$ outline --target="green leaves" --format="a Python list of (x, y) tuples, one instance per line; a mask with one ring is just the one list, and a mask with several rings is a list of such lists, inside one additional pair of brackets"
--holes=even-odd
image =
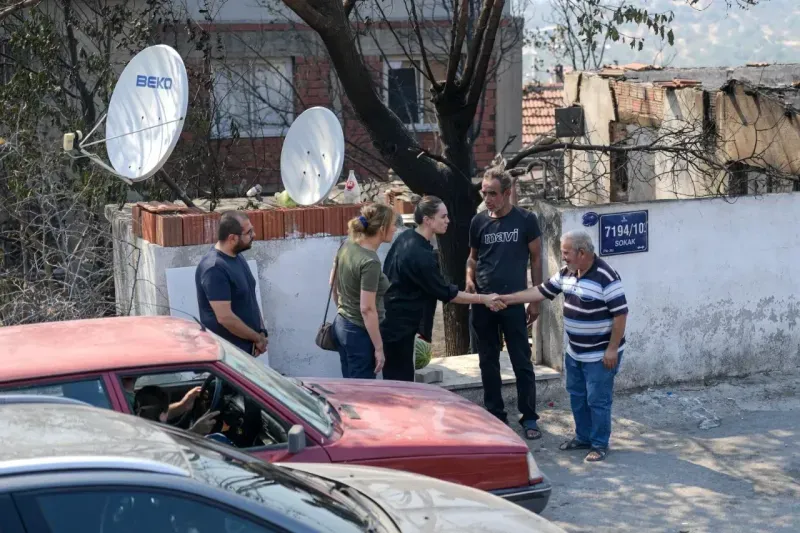
[[(621, 42), (628, 45), (634, 50), (642, 51), (647, 43), (647, 38), (651, 34), (658, 40), (674, 45), (674, 32), (670, 26), (674, 19), (673, 11), (652, 12), (642, 5), (645, 1), (629, 3), (624, 0), (550, 0), (555, 18), (555, 28), (548, 31), (549, 40), (538, 36), (534, 43), (572, 60), (574, 68), (599, 68), (602, 64), (607, 43)], [(756, 2), (757, 0), (738, 0)], [(645, 33), (640, 30), (646, 28)]]

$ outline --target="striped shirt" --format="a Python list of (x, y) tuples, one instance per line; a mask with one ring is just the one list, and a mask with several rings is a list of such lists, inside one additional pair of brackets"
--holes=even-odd
[[(547, 300), (552, 300), (560, 293), (564, 293), (563, 315), (565, 332), (568, 338), (567, 353), (577, 361), (586, 362), (595, 362), (602, 359), (611, 337), (613, 318), (628, 313), (628, 307), (621, 279), (618, 273), (603, 260), (595, 256), (593, 264), (585, 274), (579, 278), (565, 268), (537, 288)], [(625, 343), (624, 335), (620, 342), (618, 351), (621, 356)]]

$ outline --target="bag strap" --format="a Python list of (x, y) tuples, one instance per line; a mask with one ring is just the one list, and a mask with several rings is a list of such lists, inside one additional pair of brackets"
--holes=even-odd
[(327, 321), (327, 317), (329, 309), (332, 296), (333, 289), (336, 282), (338, 271), (338, 254), (342, 247), (346, 241), (345, 238), (340, 244), (335, 257), (334, 264), (334, 270), (329, 292), (329, 296), (327, 301), (323, 323), (324, 325)]

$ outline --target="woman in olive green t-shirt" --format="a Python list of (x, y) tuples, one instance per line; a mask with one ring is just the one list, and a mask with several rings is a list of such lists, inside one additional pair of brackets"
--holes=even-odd
[(349, 221), (349, 239), (339, 250), (332, 273), (333, 297), (338, 309), (333, 328), (341, 361), (342, 375), (346, 378), (374, 379), (383, 367), (385, 359), (379, 325), (384, 317), (383, 297), (389, 286), (389, 281), (382, 271), (377, 251), (379, 244), (391, 242), (395, 231), (395, 215), (391, 207), (381, 204), (373, 204), (362, 207), (361, 215)]

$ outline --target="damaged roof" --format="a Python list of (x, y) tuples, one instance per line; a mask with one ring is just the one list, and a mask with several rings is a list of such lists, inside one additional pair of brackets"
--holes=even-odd
[(631, 63), (622, 65), (614, 64), (607, 64), (597, 71), (600, 76), (605, 77), (620, 78), (624, 77), (626, 71), (640, 72), (661, 70), (664, 68), (650, 64), (640, 63), (636, 63)]
[(743, 80), (735, 79), (731, 79), (721, 86), (719, 90), (728, 94), (732, 94), (736, 85), (743, 86), (745, 94), (753, 96), (765, 98), (774, 101), (783, 107), (788, 116), (794, 116), (800, 113), (800, 84), (795, 83), (790, 86), (776, 87), (763, 86)]
[[(724, 67), (668, 67), (660, 69), (639, 69), (626, 67), (621, 76), (619, 69), (607, 69), (605, 77), (618, 79), (622, 77), (631, 83), (653, 83), (666, 88), (677, 88), (694, 87), (712, 91), (719, 90), (732, 80), (738, 80), (758, 87), (782, 89), (795, 87), (800, 80), (800, 64), (774, 64), (752, 62), (744, 66)], [(602, 77), (604, 72), (598, 72)]]

